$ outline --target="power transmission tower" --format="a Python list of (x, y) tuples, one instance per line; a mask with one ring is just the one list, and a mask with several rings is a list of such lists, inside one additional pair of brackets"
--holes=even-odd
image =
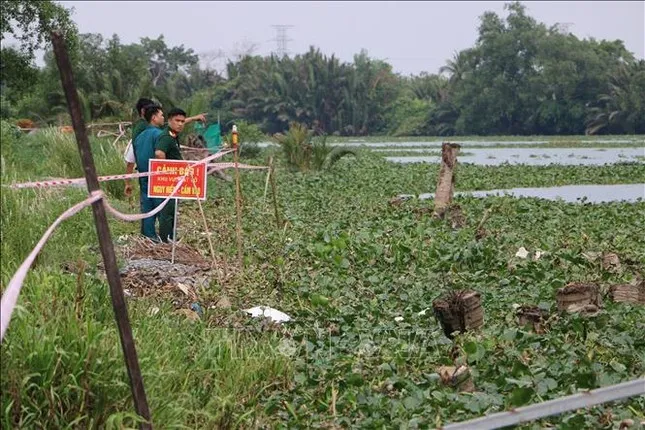
[(287, 48), (287, 42), (293, 41), (287, 37), (287, 29), (294, 27), (291, 25), (271, 25), (276, 31), (276, 38), (271, 40), (277, 42), (277, 47), (276, 54), (280, 57), (285, 56), (283, 55), (288, 55), (289, 52)]

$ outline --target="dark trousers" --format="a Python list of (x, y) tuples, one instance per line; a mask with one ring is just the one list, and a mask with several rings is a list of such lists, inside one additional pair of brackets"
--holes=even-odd
[[(141, 211), (143, 213), (149, 212), (155, 209), (159, 203), (159, 199), (148, 197), (147, 191), (148, 185), (148, 178), (139, 178)], [(159, 214), (146, 218), (141, 221), (141, 234), (155, 241), (159, 240), (156, 233), (155, 222)]]
[[(174, 233), (174, 219), (176, 200), (171, 198), (166, 205), (159, 213), (159, 236), (163, 242), (168, 242), (168, 239), (175, 240), (173, 233)], [(159, 201), (157, 205), (164, 200), (162, 199), (155, 199)]]

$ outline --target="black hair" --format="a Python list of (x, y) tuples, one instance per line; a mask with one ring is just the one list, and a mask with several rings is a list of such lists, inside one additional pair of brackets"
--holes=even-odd
[(151, 105), (155, 103), (151, 100), (147, 98), (141, 98), (137, 101), (136, 106), (136, 111), (137, 115), (140, 115), (142, 109), (144, 109), (147, 105)]
[(179, 108), (172, 108), (168, 113), (168, 119), (169, 119), (175, 116), (182, 116), (186, 117), (187, 115), (185, 111)]
[(158, 112), (162, 110), (161, 106), (154, 104), (150, 104), (152, 105), (147, 105), (144, 109), (144, 117), (147, 122), (150, 122), (153, 116)]

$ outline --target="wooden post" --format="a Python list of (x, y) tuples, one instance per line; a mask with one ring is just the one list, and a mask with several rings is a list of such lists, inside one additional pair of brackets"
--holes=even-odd
[(172, 234), (173, 236), (172, 243), (171, 260), (171, 264), (174, 264), (176, 246), (177, 238), (176, 231), (177, 233), (178, 208), (178, 203), (179, 199), (174, 199), (175, 200), (174, 217), (173, 226), (173, 230)]
[[(132, 392), (136, 412), (147, 421), (141, 424), (141, 429), (152, 429), (150, 414), (132, 332), (129, 320), (118, 268), (104, 206), (102, 200), (97, 200), (92, 206), (97, 233), (111, 295), (112, 303)], [(59, 32), (55, 31), (52, 35), (53, 48), (60, 73), (61, 80), (77, 141), (89, 193), (100, 189), (90, 145), (87, 137), (85, 124), (81, 112), (79, 100), (72, 74), (71, 66), (63, 37)]]
[(444, 142), (442, 145), (442, 160), (435, 197), (435, 203), (434, 216), (442, 218), (446, 210), (452, 202), (454, 191), (454, 169), (456, 165), (458, 152), (460, 148), (459, 144)]
[(238, 260), (241, 268), (243, 268), (242, 241), (241, 224), (241, 199), (240, 180), (238, 163), (239, 159), (239, 146), (236, 145), (234, 154), (235, 170), (236, 194), (236, 230), (237, 246)]

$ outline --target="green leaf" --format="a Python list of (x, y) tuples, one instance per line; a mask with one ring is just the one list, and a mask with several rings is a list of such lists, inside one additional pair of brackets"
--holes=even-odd
[(407, 396), (403, 401), (405, 408), (409, 410), (413, 410), (417, 408), (421, 403), (420, 399), (419, 399), (415, 396)]
[(347, 376), (346, 380), (348, 384), (355, 386), (359, 386), (363, 385), (363, 377), (361, 374), (357, 373), (351, 373), (351, 374)]
[(512, 406), (520, 406), (528, 403), (531, 399), (535, 392), (533, 388), (529, 387), (516, 387), (512, 392), (509, 400)]
[(517, 330), (515, 329), (506, 329), (502, 335), (501, 338), (506, 341), (511, 341), (515, 339), (517, 335)]
[(615, 360), (610, 361), (610, 365), (616, 372), (620, 373), (624, 373), (626, 370), (626, 366), (620, 363)]
[(471, 341), (464, 343), (464, 350), (468, 355), (472, 355), (476, 354), (477, 350), (477, 343), (472, 341)]

